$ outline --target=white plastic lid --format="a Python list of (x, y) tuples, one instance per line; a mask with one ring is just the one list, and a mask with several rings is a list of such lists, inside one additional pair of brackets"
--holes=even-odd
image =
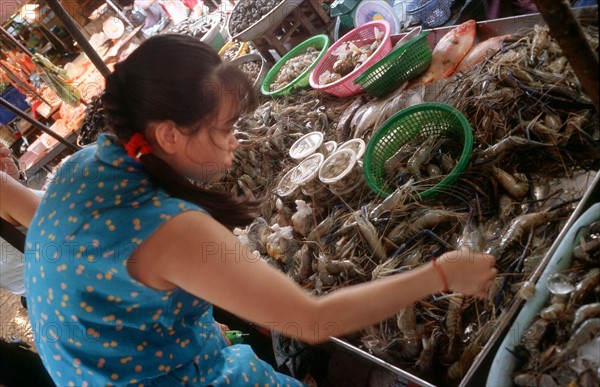
[(338, 149), (340, 150), (343, 149), (350, 149), (356, 153), (358, 159), (360, 159), (363, 155), (365, 151), (366, 147), (365, 143), (362, 139), (356, 138), (355, 139), (351, 139), (340, 145)]
[(413, 39), (419, 36), (422, 30), (422, 26), (417, 26), (417, 27), (413, 29), (406, 34), (399, 40), (398, 40), (394, 46), (394, 49), (399, 48)]
[(294, 192), (298, 187), (298, 185), (292, 182), (291, 179), (292, 175), (296, 172), (296, 167), (293, 167), (282, 177), (276, 188), (276, 192), (279, 196), (284, 197), (288, 196)]
[(396, 34), (400, 32), (400, 22), (393, 9), (387, 2), (379, 0), (366, 0), (359, 3), (355, 10), (354, 17), (354, 26), (358, 27), (368, 22), (376, 20), (385, 20), (391, 25), (391, 34)]
[(338, 181), (350, 173), (357, 162), (357, 157), (353, 150), (349, 149), (340, 149), (332, 154), (323, 162), (319, 171), (319, 178), (323, 183), (330, 184)]
[(294, 172), (291, 176), (291, 182), (298, 185), (302, 185), (308, 182), (317, 176), (320, 167), (323, 162), (324, 158), (323, 154), (319, 153), (314, 153), (305, 159), (299, 164), (296, 167)]
[(323, 142), (323, 132), (316, 131), (307, 134), (303, 136), (294, 143), (291, 147), (289, 151), (289, 155), (294, 159), (299, 160), (303, 159), (316, 151), (320, 147)]

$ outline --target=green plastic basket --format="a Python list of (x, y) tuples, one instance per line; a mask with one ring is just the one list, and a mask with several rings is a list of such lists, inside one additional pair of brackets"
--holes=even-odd
[[(330, 45), (330, 40), (328, 36), (324, 34), (319, 34), (308, 39), (296, 46), (281, 58), (271, 69), (267, 74), (261, 86), (261, 94), (268, 96), (281, 96), (289, 94), (294, 90), (307, 87), (309, 83), (309, 75), (319, 61), (326, 53)], [(303, 71), (299, 76), (282, 88), (272, 91), (271, 92), (270, 87), (283, 65), (289, 60), (297, 56), (302, 55), (306, 52), (309, 47), (313, 47), (320, 51), (317, 57), (310, 66)]]
[(397, 187), (390, 185), (391, 176), (386, 176), (384, 166), (387, 160), (395, 154), (402, 145), (416, 138), (425, 140), (428, 136), (436, 136), (449, 137), (463, 143), (462, 154), (456, 166), (443, 180), (433, 187), (421, 192), (415, 190), (415, 195), (420, 201), (434, 196), (456, 181), (462, 172), (467, 167), (473, 144), (472, 130), (466, 118), (455, 108), (445, 104), (433, 102), (429, 102), (412, 106), (402, 110), (387, 119), (374, 134), (366, 148), (363, 167), (364, 176), (370, 188), (378, 195), (388, 197)]
[(369, 94), (376, 97), (384, 96), (398, 87), (404, 82), (413, 78), (427, 69), (431, 63), (432, 59), (432, 50), (426, 37), (430, 32), (424, 32), (404, 45), (394, 49), (387, 55), (366, 71), (355, 79), (354, 83), (359, 85)]

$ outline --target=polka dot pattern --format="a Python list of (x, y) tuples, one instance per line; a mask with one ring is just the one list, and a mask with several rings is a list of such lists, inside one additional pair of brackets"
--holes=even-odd
[(204, 211), (199, 207), (169, 196), (164, 190), (154, 184), (139, 163), (127, 156), (124, 150), (108, 134), (101, 134), (96, 145), (84, 149), (71, 156), (56, 174), (27, 234), (25, 275), (30, 317), (37, 347), (44, 363), (57, 385), (119, 386), (124, 385), (162, 386), (171, 385), (223, 385), (300, 386), (300, 382), (275, 372), (268, 364), (257, 359), (251, 348), (245, 345), (227, 346), (212, 315), (212, 305), (182, 290), (158, 291), (147, 287), (130, 277), (126, 268), (127, 260), (137, 247), (161, 225), (179, 213), (190, 210)]

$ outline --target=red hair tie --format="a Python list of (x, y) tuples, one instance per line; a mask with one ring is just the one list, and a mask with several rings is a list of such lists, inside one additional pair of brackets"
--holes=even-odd
[(126, 151), (129, 156), (139, 161), (140, 157), (144, 155), (149, 154), (153, 152), (151, 145), (148, 143), (143, 134), (138, 132), (134, 134), (124, 146)]

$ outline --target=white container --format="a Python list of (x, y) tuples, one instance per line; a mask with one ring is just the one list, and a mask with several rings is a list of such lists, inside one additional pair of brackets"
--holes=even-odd
[(317, 150), (321, 150), (321, 147), (326, 152), (323, 145), (323, 132), (316, 131), (307, 134), (298, 139), (290, 148), (289, 153), (290, 157), (296, 160), (301, 160), (316, 152)]
[(332, 192), (339, 194), (345, 194), (354, 190), (364, 183), (364, 179), (362, 171), (362, 163), (359, 163), (356, 153), (351, 149), (339, 149), (329, 156), (323, 163), (319, 171), (319, 178), (323, 183), (327, 184)]
[(297, 165), (294, 172), (291, 177), (291, 182), (300, 186), (303, 194), (310, 196), (322, 192), (326, 187), (318, 178), (318, 172), (324, 160), (323, 154), (319, 153), (313, 153), (313, 154), (304, 159), (301, 163)]
[(366, 147), (364, 140), (357, 138), (353, 139), (351, 139), (342, 144), (338, 147), (338, 150), (345, 149), (350, 149), (355, 152), (356, 156), (357, 154), (357, 159), (361, 159), (364, 154)]
[(262, 64), (258, 75), (253, 81), (253, 87), (258, 90), (259, 90), (267, 74), (271, 67), (269, 63), (258, 53), (252, 53), (244, 55), (232, 60), (230, 63), (234, 64), (240, 67), (245, 63), (256, 61), (258, 61)]
[(293, 167), (282, 177), (275, 190), (276, 194), (282, 198), (291, 199), (295, 199), (296, 195), (294, 194), (298, 187), (298, 184), (292, 182), (291, 178), (295, 173), (297, 167)]
[(354, 26), (358, 27), (368, 22), (376, 20), (385, 20), (390, 24), (393, 35), (400, 33), (400, 21), (393, 8), (389, 4), (384, 1), (378, 0), (364, 0), (359, 2), (359, 3), (354, 11)]
[(324, 143), (325, 148), (327, 153), (323, 155), (326, 157), (336, 151), (338, 146), (336, 142), (332, 140), (333, 141), (328, 141)]

